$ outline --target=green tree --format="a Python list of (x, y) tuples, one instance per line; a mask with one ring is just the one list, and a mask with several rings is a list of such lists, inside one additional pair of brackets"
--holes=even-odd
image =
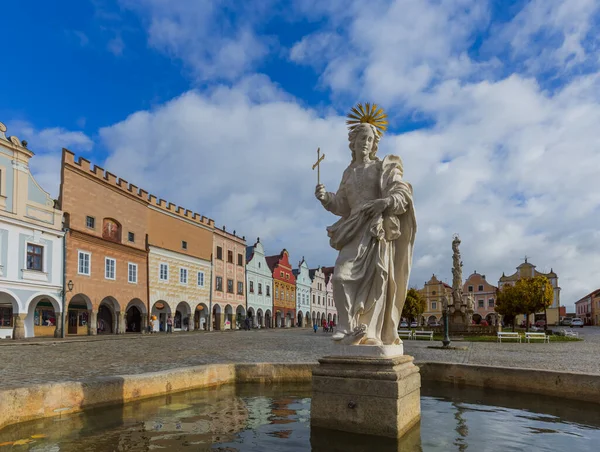
[[(516, 285), (520, 288), (522, 300), (522, 309), (527, 315), (527, 330), (529, 326), (529, 315), (534, 314), (543, 310), (547, 320), (547, 312), (546, 309), (552, 305), (554, 295), (552, 286), (549, 280), (544, 276), (538, 276), (519, 280)], [(547, 321), (545, 323), (545, 330), (547, 327)]]
[(495, 311), (505, 318), (512, 318), (512, 330), (515, 330), (516, 315), (523, 313), (522, 306), (522, 300), (521, 291), (519, 287), (508, 284), (502, 287), (502, 289), (497, 290), (496, 296)]
[(425, 311), (426, 307), (426, 299), (414, 288), (410, 288), (407, 293), (406, 300), (402, 312), (402, 317), (411, 320), (411, 321), (416, 319)]

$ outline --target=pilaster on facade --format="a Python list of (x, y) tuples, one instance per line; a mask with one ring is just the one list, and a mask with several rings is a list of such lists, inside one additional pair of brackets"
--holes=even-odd
[(289, 260), (289, 252), (284, 248), (279, 255), (267, 256), (266, 260), (272, 273), (274, 290), (273, 305), (273, 321), (275, 327), (291, 327), (295, 325), (296, 311), (296, 279), (291, 267)]
[(225, 226), (221, 228), (215, 228), (213, 238), (213, 251), (212, 312), (212, 329), (239, 329), (244, 327), (244, 321), (246, 317), (246, 242), (245, 237), (238, 237), (235, 232), (231, 233), (227, 232)]
[(271, 321), (273, 317), (273, 280), (272, 273), (266, 261), (264, 248), (258, 237), (255, 245), (246, 247), (246, 279), (247, 301), (247, 313), (251, 327), (266, 328), (272, 328)]
[(292, 270), (296, 278), (296, 325), (299, 327), (307, 327), (311, 326), (311, 319), (310, 308), (311, 302), (310, 298), (311, 294), (311, 279), (309, 273), (309, 268), (303, 256), (298, 266), (298, 269)]
[(0, 339), (48, 336), (60, 337), (62, 333), (63, 315), (62, 289), (63, 285), (63, 248), (64, 234), (62, 230), (63, 213), (49, 194), (40, 187), (30, 172), (29, 163), (34, 154), (27, 147), (27, 143), (14, 136), (7, 137), (5, 124), (0, 123)]

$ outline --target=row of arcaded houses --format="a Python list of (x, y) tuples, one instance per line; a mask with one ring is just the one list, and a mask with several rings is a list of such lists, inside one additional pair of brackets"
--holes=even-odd
[(62, 154), (60, 192), (58, 200), (54, 200), (37, 183), (29, 171), (29, 161), (34, 155), (25, 142), (5, 135), (6, 127), (0, 122), (0, 338), (46, 336), (113, 334), (147, 331), (151, 324), (154, 331), (164, 331), (171, 322), (174, 330), (236, 329), (246, 327), (282, 327), (320, 325), (323, 320), (337, 320), (331, 289), (332, 266), (310, 270), (303, 258), (296, 270), (292, 268), (287, 250), (273, 256), (266, 256), (259, 238), (253, 246), (246, 246), (245, 237), (215, 226), (213, 220), (165, 201), (97, 166), (65, 149)]

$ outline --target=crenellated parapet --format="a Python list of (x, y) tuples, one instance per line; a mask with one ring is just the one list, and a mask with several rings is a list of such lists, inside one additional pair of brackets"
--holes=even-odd
[(96, 179), (102, 183), (136, 198), (150, 206), (195, 223), (212, 228), (214, 228), (214, 220), (185, 208), (176, 205), (163, 199), (161, 199), (145, 190), (111, 173), (98, 165), (92, 165), (90, 161), (82, 157), (75, 159), (75, 154), (67, 149), (63, 148), (63, 166), (74, 168)]

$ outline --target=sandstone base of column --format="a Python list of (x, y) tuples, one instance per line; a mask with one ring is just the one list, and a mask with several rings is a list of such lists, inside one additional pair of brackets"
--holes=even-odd
[(313, 371), (312, 384), (311, 427), (323, 428), (354, 433), (392, 438), (400, 438), (420, 421), (420, 394), (421, 380), (419, 369), (413, 362), (413, 357), (405, 355), (393, 357), (382, 357), (378, 358), (357, 356), (327, 357), (319, 360), (319, 365)]

